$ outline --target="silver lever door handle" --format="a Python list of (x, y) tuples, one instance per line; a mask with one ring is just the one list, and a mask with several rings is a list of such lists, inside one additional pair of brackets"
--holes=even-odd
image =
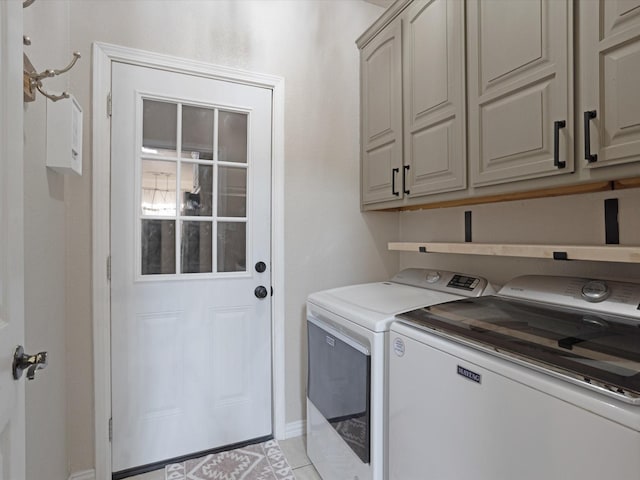
[(15, 350), (12, 369), (13, 371), (13, 377), (16, 381), (21, 377), (24, 370), (27, 369), (27, 380), (34, 380), (36, 370), (43, 369), (48, 365), (47, 352), (40, 352), (34, 355), (29, 355), (24, 353), (24, 349), (20, 344)]

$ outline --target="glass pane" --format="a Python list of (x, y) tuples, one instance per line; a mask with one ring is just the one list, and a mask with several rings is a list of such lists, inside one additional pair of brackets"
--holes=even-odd
[(181, 268), (181, 273), (195, 273), (212, 272), (212, 222), (190, 221), (183, 221), (182, 226)]
[(171, 220), (157, 220), (143, 219), (141, 233), (142, 266), (141, 270), (143, 275), (162, 274), (172, 274), (176, 273), (175, 264), (175, 221)]
[(177, 167), (175, 162), (168, 161), (142, 160), (142, 184), (141, 205), (142, 215), (165, 216), (176, 216), (176, 190), (177, 176), (176, 178)]
[(246, 271), (246, 223), (218, 222), (217, 247), (217, 252), (218, 272), (233, 272)]
[(176, 156), (177, 144), (177, 105), (171, 103), (148, 100), (143, 100), (143, 134), (142, 153), (153, 155)]
[(212, 216), (212, 201), (213, 167), (210, 165), (202, 165), (185, 162), (181, 164), (181, 214), (185, 216)]
[(219, 113), (218, 142), (218, 161), (230, 162), (247, 163), (247, 114), (221, 111)]
[(246, 217), (246, 180), (247, 172), (246, 168), (219, 167), (218, 182), (218, 215), (222, 217)]
[(204, 108), (188, 106), (183, 106), (182, 111), (182, 157), (195, 159), (208, 160), (213, 160), (214, 110)]

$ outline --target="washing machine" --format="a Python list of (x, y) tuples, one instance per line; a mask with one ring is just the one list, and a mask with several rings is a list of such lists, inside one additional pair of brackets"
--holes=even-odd
[(401, 314), (391, 327), (389, 422), (389, 480), (421, 480), (429, 471), (429, 478), (491, 480), (640, 479), (640, 284), (580, 278), (531, 275), (510, 280), (495, 296), (458, 300)]
[(387, 436), (388, 362), (389, 326), (397, 314), (425, 306), (493, 293), (493, 289), (484, 278), (460, 273), (411, 268), (401, 271), (389, 281), (348, 286), (314, 293), (309, 296), (307, 302), (308, 373), (307, 390), (307, 454), (323, 480), (383, 480), (387, 478)]

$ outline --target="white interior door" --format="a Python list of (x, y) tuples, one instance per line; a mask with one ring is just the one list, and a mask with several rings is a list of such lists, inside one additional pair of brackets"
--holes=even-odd
[(271, 382), (270, 217), (271, 181), (271, 90), (267, 89), (114, 62), (112, 73), (111, 259), (112, 405), (113, 420), (112, 471), (118, 472), (272, 434)]
[(22, 75), (22, 2), (3, 0), (0, 4), (0, 480), (20, 480), (25, 478), (25, 449), (24, 376), (18, 381), (14, 380), (12, 372), (13, 355), (17, 345), (24, 345), (23, 246), (23, 191), (22, 148), (23, 134)]

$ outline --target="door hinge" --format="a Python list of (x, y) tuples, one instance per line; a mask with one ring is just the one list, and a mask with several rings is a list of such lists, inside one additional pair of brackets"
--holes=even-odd
[(108, 424), (108, 428), (109, 442), (112, 442), (113, 438), (113, 420), (114, 419), (110, 418)]
[(110, 281), (111, 281), (111, 258), (110, 254), (107, 258), (106, 263), (106, 268), (107, 280)]
[(112, 95), (110, 91), (107, 96), (107, 116), (110, 117), (112, 116)]

